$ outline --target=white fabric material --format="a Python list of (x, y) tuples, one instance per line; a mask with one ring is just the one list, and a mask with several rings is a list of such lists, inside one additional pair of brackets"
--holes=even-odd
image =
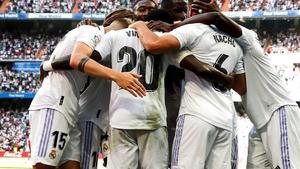
[[(90, 78), (90, 82), (88, 86), (84, 92), (80, 95), (79, 103), (80, 109), (78, 119), (79, 122), (85, 122), (89, 121), (94, 123), (96, 125), (104, 132), (106, 132), (109, 124), (109, 106), (111, 91), (111, 81), (99, 78), (89, 77)], [(101, 64), (111, 68), (110, 61), (102, 61)]]
[[(232, 140), (232, 134), (230, 131), (222, 129), (212, 125), (193, 115), (185, 114), (178, 117), (175, 136), (172, 151), (172, 158), (171, 169), (205, 169), (203, 168), (212, 169), (231, 169), (231, 162)], [(200, 134), (194, 134), (196, 133), (202, 133)]]
[(257, 132), (255, 128), (254, 127), (250, 130), (248, 140), (248, 146), (247, 165), (246, 169), (271, 169), (271, 164), (267, 156), (266, 151), (263, 144), (260, 136)]
[(300, 111), (298, 106), (294, 106), (286, 105), (288, 106), (283, 106), (276, 110), (268, 123), (262, 128), (257, 131), (261, 135), (262, 142), (266, 151), (266, 154), (271, 163), (271, 167), (275, 168), (278, 166), (283, 169), (300, 169), (300, 163), (299, 159), (300, 155), (300, 134), (299, 130), (300, 126)]
[(244, 63), (246, 75), (246, 79), (247, 93), (242, 99), (247, 99), (243, 103), (249, 118), (254, 124), (257, 129), (259, 129), (265, 125), (270, 119), (274, 111), (280, 107), (284, 105), (297, 105), (296, 102), (291, 99), (290, 94), (287, 90), (287, 88), (284, 84), (282, 79), (277, 74), (274, 67), (271, 62), (269, 57), (265, 55), (258, 41), (256, 33), (241, 26), (242, 32), (242, 36), (235, 40), (243, 47), (244, 53)]
[(63, 114), (53, 109), (42, 109), (35, 111), (29, 111), (30, 123), (31, 128), (29, 137), (31, 141), (31, 157), (32, 165), (39, 163), (52, 166), (58, 166), (70, 160), (78, 161), (79, 163), (80, 157), (80, 150), (77, 148), (80, 147), (80, 140), (77, 138), (80, 137), (81, 132), (76, 128), (70, 126), (67, 121)]
[(101, 129), (97, 125), (90, 121), (86, 121), (88, 122), (83, 122), (79, 123), (79, 127), (82, 132), (81, 142), (81, 146), (80, 163), (81, 169), (97, 169), (98, 158), (99, 152), (99, 147), (101, 143), (101, 136), (103, 133)]
[(107, 169), (143, 169), (168, 169), (168, 146), (167, 131), (166, 127), (161, 127), (154, 130), (126, 130), (116, 129), (112, 128), (111, 130), (109, 139), (110, 153), (108, 157), (108, 162)]
[(111, 56), (112, 69), (127, 72), (131, 71), (142, 75), (140, 80), (147, 90), (147, 95), (142, 98), (133, 96), (127, 91), (122, 89), (114, 82), (112, 82), (110, 109), (110, 125), (115, 128), (126, 129), (145, 129), (149, 130), (158, 128), (162, 126), (166, 126), (166, 111), (165, 102), (164, 83), (164, 79), (167, 67), (171, 61), (169, 61), (168, 57), (159, 56), (155, 56), (145, 51), (137, 36), (137, 32), (132, 29), (125, 29), (118, 31), (112, 31), (106, 34), (99, 45), (95, 48), (101, 55), (103, 59)]
[[(181, 48), (187, 48), (198, 59), (216, 67), (216, 64), (228, 73), (235, 71), (239, 73), (243, 73), (243, 66), (241, 61), (242, 57), (242, 51), (238, 44), (230, 37), (209, 26), (201, 24), (190, 24), (178, 28), (170, 32), (170, 34), (176, 37), (180, 43)], [(180, 110), (180, 114), (184, 113), (194, 115), (215, 126), (232, 131), (233, 125), (233, 113), (235, 113), (233, 102), (231, 98), (231, 94), (229, 91), (222, 93), (215, 89), (211, 83), (203, 79), (199, 79), (192, 71), (185, 70), (185, 85)]]
[[(44, 80), (41, 87), (34, 98), (30, 106), (29, 110), (36, 110), (44, 108), (51, 108), (59, 111), (64, 114), (70, 124), (74, 126), (78, 116), (79, 106), (78, 102), (81, 90), (83, 90), (87, 80), (87, 75), (77, 70), (70, 70), (66, 71), (55, 71), (49, 72), (49, 74)], [(59, 58), (70, 56), (77, 41), (78, 42), (83, 42), (84, 43), (93, 49), (99, 41), (103, 35), (103, 31), (101, 31), (98, 27), (90, 26), (81, 26), (77, 28), (72, 30), (66, 34), (58, 44), (51, 56), (50, 59)]]

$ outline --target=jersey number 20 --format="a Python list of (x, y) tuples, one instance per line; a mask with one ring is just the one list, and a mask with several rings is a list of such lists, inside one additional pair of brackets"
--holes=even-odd
[[(161, 59), (161, 57), (159, 56), (154, 56), (145, 50), (141, 50), (138, 54), (134, 48), (126, 46), (124, 46), (119, 50), (118, 57), (118, 62), (123, 62), (124, 60), (124, 56), (128, 55), (129, 59), (128, 63), (123, 66), (121, 71), (124, 72), (129, 72), (135, 68), (137, 67), (137, 73), (142, 75), (141, 79), (140, 77), (140, 82), (143, 84), (147, 91), (153, 91), (157, 89), (158, 88), (159, 72), (159, 67)], [(136, 62), (139, 57), (139, 63)]]

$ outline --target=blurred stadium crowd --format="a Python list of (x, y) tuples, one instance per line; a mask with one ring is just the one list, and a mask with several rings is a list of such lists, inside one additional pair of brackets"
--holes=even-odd
[[(6, 9), (6, 13), (23, 13), (21, 12), (30, 13), (70, 13), (74, 12), (85, 13), (108, 13), (112, 10), (121, 6), (126, 7), (132, 7), (133, 4), (131, 0), (84, 0), (80, 2), (76, 3), (71, 0), (40, 0), (42, 1), (34, 0), (11, 0), (7, 5)], [(296, 10), (300, 9), (300, 1), (290, 0), (231, 0), (228, 6), (228, 11), (254, 11), (261, 10), (265, 11), (278, 10)], [(221, 4), (224, 0), (216, 0)]]
[(31, 92), (36, 92), (36, 90), (40, 87), (39, 78), (39, 74), (36, 72), (28, 72), (12, 70), (4, 66), (0, 66), (0, 92), (16, 92), (20, 93)]
[(29, 119), (28, 114), (26, 111), (22, 110), (5, 110), (1, 108), (0, 111), (0, 146), (0, 152), (1, 150), (10, 151), (17, 151), (21, 152), (25, 150), (26, 148), (27, 142), (26, 142), (29, 135)]
[(108, 0), (105, 1), (101, 0), (84, 0), (80, 2), (76, 3), (74, 1), (70, 0), (45, 0), (41, 1), (35, 0), (13, 0), (8, 3), (6, 10), (6, 13), (61, 13), (70, 13), (74, 12), (85, 13), (103, 13), (107, 14), (107, 13), (111, 12), (111, 10), (121, 7), (121, 6), (126, 7), (131, 7), (132, 3), (129, 2), (131, 1), (120, 1), (114, 0), (116, 1)]
[[(106, 14), (119, 7), (133, 7), (132, 0), (84, 0), (77, 2), (70, 0), (10, 0), (7, 4), (5, 11), (7, 13), (71, 13), (75, 12), (84, 13), (102, 13)], [(0, 60), (19, 59), (43, 59), (49, 57), (58, 42), (62, 38), (63, 34), (54, 35), (46, 33), (23, 33), (8, 31), (0, 34)], [(26, 143), (26, 139), (28, 136), (28, 127), (29, 121), (27, 112), (23, 110), (9, 110), (0, 109), (0, 150), (11, 151), (21, 151), (25, 149)], [(38, 73), (34, 72), (28, 72), (12, 70), (8, 67), (0, 65), (0, 92), (16, 92), (20, 93), (29, 92), (35, 92), (40, 86)], [(300, 53), (300, 31), (295, 30), (277, 32), (259, 31), (259, 37), (264, 48), (267, 44), (266, 53), (271, 54), (279, 54)], [(254, 11), (261, 10), (265, 11), (276, 10), (300, 10), (300, 0), (231, 0), (228, 6), (228, 11)], [(4, 1), (0, 0), (0, 7)], [(216, 0), (221, 3), (224, 0)], [(295, 68), (299, 68), (299, 65), (295, 65)]]
[[(279, 10), (299, 10), (300, 8), (300, 1), (288, 0), (231, 0), (229, 7), (229, 11), (255, 11), (260, 10), (264, 11)], [(220, 2), (223, 0), (217, 0)]]

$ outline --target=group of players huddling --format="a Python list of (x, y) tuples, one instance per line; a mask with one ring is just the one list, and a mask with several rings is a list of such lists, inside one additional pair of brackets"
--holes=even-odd
[[(108, 169), (166, 169), (170, 167), (176, 169), (229, 169), (237, 167), (236, 131), (236, 113), (231, 95), (230, 89), (234, 90), (242, 96), (242, 102), (250, 119), (254, 125), (249, 135), (249, 145), (247, 169), (300, 169), (300, 122), (300, 111), (295, 101), (291, 99), (288, 92), (272, 66), (269, 57), (265, 55), (258, 41), (256, 33), (239, 25), (221, 13), (214, 1), (204, 0), (189, 0), (187, 5), (182, 1), (163, 1), (160, 10), (154, 0), (140, 0), (135, 3), (134, 12), (128, 9), (118, 9), (107, 16), (102, 26), (90, 22), (86, 22), (67, 33), (57, 45), (49, 60), (42, 64), (42, 85), (29, 107), (30, 123), (31, 157), (34, 169), (96, 169), (101, 135), (109, 133)], [(170, 164), (169, 155), (167, 125), (167, 112), (165, 104), (165, 75), (169, 64), (184, 69), (185, 75)], [(187, 7), (188, 18), (186, 20), (178, 9)]]

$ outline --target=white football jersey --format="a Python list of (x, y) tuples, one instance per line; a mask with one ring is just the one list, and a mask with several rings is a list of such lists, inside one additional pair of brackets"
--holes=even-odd
[(111, 57), (112, 65), (112, 69), (124, 72), (133, 72), (143, 75), (139, 80), (143, 84), (147, 91), (147, 95), (142, 98), (133, 96), (127, 91), (121, 88), (114, 82), (112, 82), (110, 109), (110, 125), (115, 128), (128, 129), (155, 129), (166, 125), (166, 113), (164, 87), (164, 80), (166, 69), (169, 64), (169, 57), (155, 56), (146, 51), (140, 42), (136, 31), (132, 29), (124, 29), (119, 31), (112, 31), (106, 34), (99, 45), (97, 45), (95, 49), (101, 54), (102, 58)]
[[(36, 110), (44, 108), (51, 108), (63, 113), (66, 118), (71, 125), (74, 125), (77, 120), (79, 108), (78, 100), (81, 92), (85, 91), (85, 85), (89, 76), (77, 70), (69, 70), (67, 71), (54, 71), (50, 72), (48, 76), (44, 80), (41, 87), (38, 91), (31, 104), (29, 110)], [(52, 54), (50, 60), (52, 60), (55, 58), (63, 58), (67, 56), (70, 56), (77, 41), (78, 42), (82, 42), (89, 46), (90, 48), (94, 49), (96, 45), (100, 40), (104, 33), (104, 29), (100, 27), (88, 26), (81, 26), (74, 29), (67, 33), (58, 44)]]
[[(81, 122), (91, 121), (96, 125), (105, 133), (107, 130), (109, 119), (109, 106), (111, 90), (111, 81), (109, 80), (103, 79), (101, 78), (89, 77), (88, 86), (84, 92), (80, 95), (79, 103), (80, 109), (79, 114), (78, 121)], [(110, 59), (109, 61), (102, 61), (101, 64), (108, 67), (111, 67), (110, 63), (111, 63)]]
[[(213, 27), (201, 24), (190, 24), (177, 28), (169, 33), (174, 36), (180, 41), (181, 48), (185, 47), (198, 59), (211, 65), (228, 74), (234, 71), (238, 74), (240, 73), (244, 73), (242, 62), (242, 51), (240, 47), (233, 38), (219, 31)], [(211, 124), (218, 127), (232, 131), (233, 125), (233, 119), (235, 111), (230, 91), (222, 91), (215, 85), (203, 79), (199, 79), (192, 71), (185, 70), (185, 81), (184, 92), (182, 98), (180, 110), (180, 114), (189, 114), (194, 115)]]
[(235, 40), (243, 47), (244, 53), (244, 64), (246, 75), (246, 83), (247, 91), (246, 95), (242, 97), (243, 101), (244, 106), (249, 117), (254, 124), (257, 129), (261, 128), (268, 122), (272, 115), (275, 110), (284, 105), (297, 105), (295, 101), (291, 99), (290, 94), (281, 78), (277, 74), (274, 67), (271, 62), (271, 58), (265, 55), (263, 50), (260, 45), (256, 33), (241, 26), (242, 32), (242, 36)]

